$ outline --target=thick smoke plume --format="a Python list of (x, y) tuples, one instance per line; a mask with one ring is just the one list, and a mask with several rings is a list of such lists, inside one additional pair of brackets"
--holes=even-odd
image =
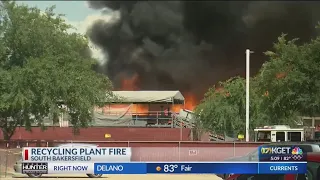
[(251, 70), (252, 74), (256, 73), (266, 59), (262, 52), (271, 49), (273, 44), (282, 33), (288, 34), (288, 38), (300, 38), (302, 42), (308, 40), (315, 35), (315, 27), (319, 19), (320, 3), (314, 2), (265, 2), (253, 1), (247, 2), (189, 1), (96, 1), (89, 1), (90, 7), (99, 10), (106, 8), (119, 12), (120, 16), (112, 22), (97, 21), (87, 32), (92, 42), (100, 47), (107, 55), (108, 59), (107, 63), (98, 69), (105, 72), (112, 80), (116, 88), (121, 88), (124, 79), (135, 79), (136, 87), (146, 90), (177, 90), (194, 93), (201, 97), (208, 88), (219, 81), (228, 79), (233, 76), (245, 74), (245, 49), (249, 48), (255, 52), (252, 56)]

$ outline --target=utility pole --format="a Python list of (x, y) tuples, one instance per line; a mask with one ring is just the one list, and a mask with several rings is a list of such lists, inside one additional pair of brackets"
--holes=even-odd
[(249, 94), (250, 88), (250, 53), (253, 53), (253, 51), (250, 51), (248, 48), (246, 51), (246, 132), (245, 139), (246, 137), (246, 142), (249, 142), (249, 138), (250, 134), (249, 135), (250, 121), (249, 123), (250, 117), (250, 113), (249, 115), (250, 109), (250, 98)]

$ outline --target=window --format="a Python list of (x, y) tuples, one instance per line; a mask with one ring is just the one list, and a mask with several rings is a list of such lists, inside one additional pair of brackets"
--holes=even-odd
[(315, 127), (316, 127), (320, 126), (320, 120), (316, 119), (318, 120), (315, 120)]
[(285, 132), (276, 132), (276, 141), (285, 141)]
[(296, 142), (300, 142), (301, 140), (301, 132), (288, 132), (288, 140), (291, 141)]
[(313, 138), (318, 139), (320, 138), (320, 132), (315, 132), (314, 135), (315, 137)]
[(313, 152), (313, 146), (307, 145), (298, 145), (298, 147), (300, 147), (304, 153), (311, 152)]
[(266, 142), (270, 142), (271, 140), (271, 131), (259, 131), (257, 134), (257, 141)]

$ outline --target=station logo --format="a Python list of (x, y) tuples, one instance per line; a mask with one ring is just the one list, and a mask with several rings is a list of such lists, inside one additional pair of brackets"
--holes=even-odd
[(261, 147), (260, 152), (262, 154), (271, 154), (269, 155), (274, 154), (274, 155), (277, 154), (291, 154), (291, 147)]
[(291, 152), (292, 156), (291, 156), (293, 160), (301, 160), (303, 157), (303, 152), (301, 148), (297, 147), (296, 147), (292, 149), (292, 154)]

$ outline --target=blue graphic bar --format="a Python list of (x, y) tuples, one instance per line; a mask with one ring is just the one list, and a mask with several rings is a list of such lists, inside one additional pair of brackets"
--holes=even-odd
[(307, 163), (290, 163), (282, 162), (280, 163), (259, 163), (259, 174), (303, 174), (307, 172)]
[(169, 162), (167, 163), (94, 163), (94, 173), (97, 174), (162, 174), (223, 174), (227, 173), (242, 174), (299, 174), (306, 173), (307, 167), (307, 162), (213, 162), (208, 163), (182, 162), (184, 163), (176, 162)]
[(94, 163), (94, 174), (145, 174), (147, 173), (146, 168), (147, 170), (147, 164), (145, 163)]
[(241, 174), (245, 173), (250, 174), (256, 174), (258, 169), (258, 164), (256, 163), (148, 163), (147, 166), (147, 173), (169, 173), (190, 174), (196, 174), (213, 173), (217, 174), (230, 173)]

